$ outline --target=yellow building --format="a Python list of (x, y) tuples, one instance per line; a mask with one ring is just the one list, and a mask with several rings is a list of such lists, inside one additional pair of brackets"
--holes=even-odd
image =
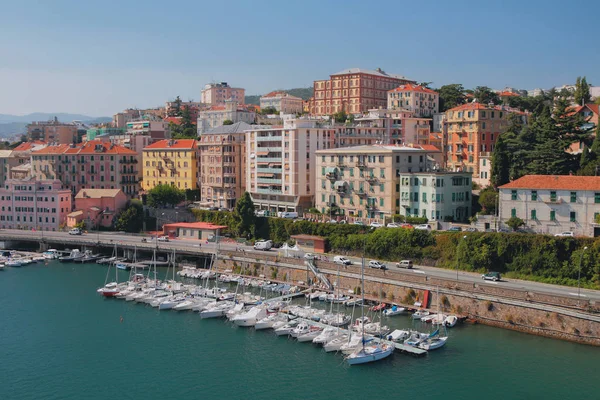
[(188, 189), (198, 189), (198, 166), (199, 154), (196, 140), (192, 139), (173, 139), (158, 141), (148, 146), (143, 149), (143, 173), (142, 186), (143, 190), (149, 190), (160, 184), (168, 184), (183, 190)]

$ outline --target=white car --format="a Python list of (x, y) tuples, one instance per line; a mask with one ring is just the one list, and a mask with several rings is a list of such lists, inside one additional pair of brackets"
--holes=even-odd
[(386, 265), (376, 260), (373, 260), (369, 261), (369, 266), (370, 268), (381, 269), (386, 269)]
[(431, 231), (431, 225), (427, 224), (419, 224), (421, 225), (416, 225), (415, 224), (414, 229), (420, 230), (424, 230)]
[(371, 222), (369, 226), (373, 228), (379, 228), (385, 226), (381, 223), (375, 222)]
[(387, 224), (387, 228), (399, 228), (400, 226), (400, 225), (394, 222)]
[(364, 226), (364, 223), (362, 221), (358, 220), (356, 221), (355, 221), (351, 224), (356, 225)]
[(564, 232), (558, 233), (553, 236), (557, 237), (574, 237), (574, 233), (570, 231), (566, 231)]
[(350, 260), (345, 257), (341, 256), (335, 256), (333, 260), (335, 262), (333, 263), (344, 265), (351, 265), (352, 263)]
[(169, 237), (167, 236), (159, 236), (157, 239), (157, 241), (163, 242), (167, 242), (169, 241)]
[(325, 222), (327, 223), (332, 224), (337, 224), (337, 221), (332, 219), (333, 220), (329, 220)]
[(306, 253), (305, 255), (304, 253), (304, 258), (307, 260), (314, 260), (314, 255), (311, 253)]
[(69, 235), (82, 235), (82, 231), (78, 228), (74, 228), (69, 231)]

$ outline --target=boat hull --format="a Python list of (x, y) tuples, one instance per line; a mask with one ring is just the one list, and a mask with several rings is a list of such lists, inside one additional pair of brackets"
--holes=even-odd
[(390, 348), (379, 351), (372, 353), (364, 353), (360, 352), (350, 355), (347, 359), (348, 365), (355, 365), (368, 363), (378, 361), (388, 357), (392, 354), (394, 348), (391, 346), (388, 347)]

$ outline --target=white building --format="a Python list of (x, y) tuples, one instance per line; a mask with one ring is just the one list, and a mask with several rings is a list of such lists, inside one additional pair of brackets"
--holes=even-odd
[(399, 178), (400, 182), (400, 214), (409, 217), (425, 217), (432, 221), (467, 221), (471, 214), (471, 197), (472, 185), (471, 180), (472, 174), (468, 172), (454, 172), (429, 171), (425, 172), (401, 173)]
[(227, 82), (221, 82), (219, 83), (213, 83), (205, 85), (205, 86), (201, 93), (201, 102), (210, 105), (223, 105), (227, 101), (233, 101), (243, 105), (245, 102), (245, 89), (241, 88), (233, 88), (228, 85)]
[(388, 96), (387, 109), (404, 109), (412, 111), (415, 117), (426, 117), (430, 118), (435, 114), (439, 112), (439, 94), (433, 90), (422, 86), (411, 84), (404, 84), (392, 90), (388, 91)]
[(212, 106), (209, 110), (201, 111), (197, 120), (197, 124), (198, 136), (210, 130), (219, 126), (222, 126), (225, 121), (229, 120), (235, 123), (240, 122), (244, 122), (249, 124), (253, 124), (255, 119), (255, 113), (246, 109), (246, 108), (239, 106), (237, 102), (233, 101), (226, 101), (224, 105)]
[(473, 175), (473, 182), (477, 184), (482, 188), (489, 186), (491, 177), (491, 164), (492, 158), (490, 152), (480, 153), (479, 164), (479, 175)]
[(301, 114), (303, 111), (303, 101), (301, 98), (294, 96), (282, 91), (274, 91), (265, 95), (260, 98), (260, 105), (261, 109), (272, 108), (282, 113), (291, 114)]
[(246, 152), (247, 156), (246, 177), (246, 189), (250, 194), (256, 207), (262, 210), (267, 210), (272, 214), (281, 211), (295, 211), (301, 213), (307, 211), (312, 205), (315, 192), (315, 151), (332, 147), (334, 135), (331, 129), (320, 127), (321, 121), (308, 119), (285, 120), (283, 128), (259, 127), (246, 132)]
[(499, 216), (502, 224), (506, 227), (506, 221), (512, 217), (517, 217), (525, 221), (526, 226), (537, 232), (552, 234), (568, 231), (581, 236), (600, 236), (600, 224), (595, 223), (596, 216), (600, 215), (600, 177), (588, 176), (527, 175), (500, 187), (500, 211)]

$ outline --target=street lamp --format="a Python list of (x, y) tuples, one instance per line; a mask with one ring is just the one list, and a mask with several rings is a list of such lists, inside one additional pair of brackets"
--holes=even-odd
[(582, 264), (582, 260), (585, 252), (588, 248), (589, 247), (585, 246), (581, 254), (580, 259), (578, 273), (578, 301), (580, 297), (580, 279)]
[[(459, 256), (458, 248), (462, 242), (462, 241), (459, 240), (459, 242), (457, 246), (456, 255), (456, 279), (458, 283), (459, 277), (459, 270), (458, 272), (459, 259), (458, 254)], [(467, 237), (465, 234), (462, 238), (462, 239), (466, 239)]]

